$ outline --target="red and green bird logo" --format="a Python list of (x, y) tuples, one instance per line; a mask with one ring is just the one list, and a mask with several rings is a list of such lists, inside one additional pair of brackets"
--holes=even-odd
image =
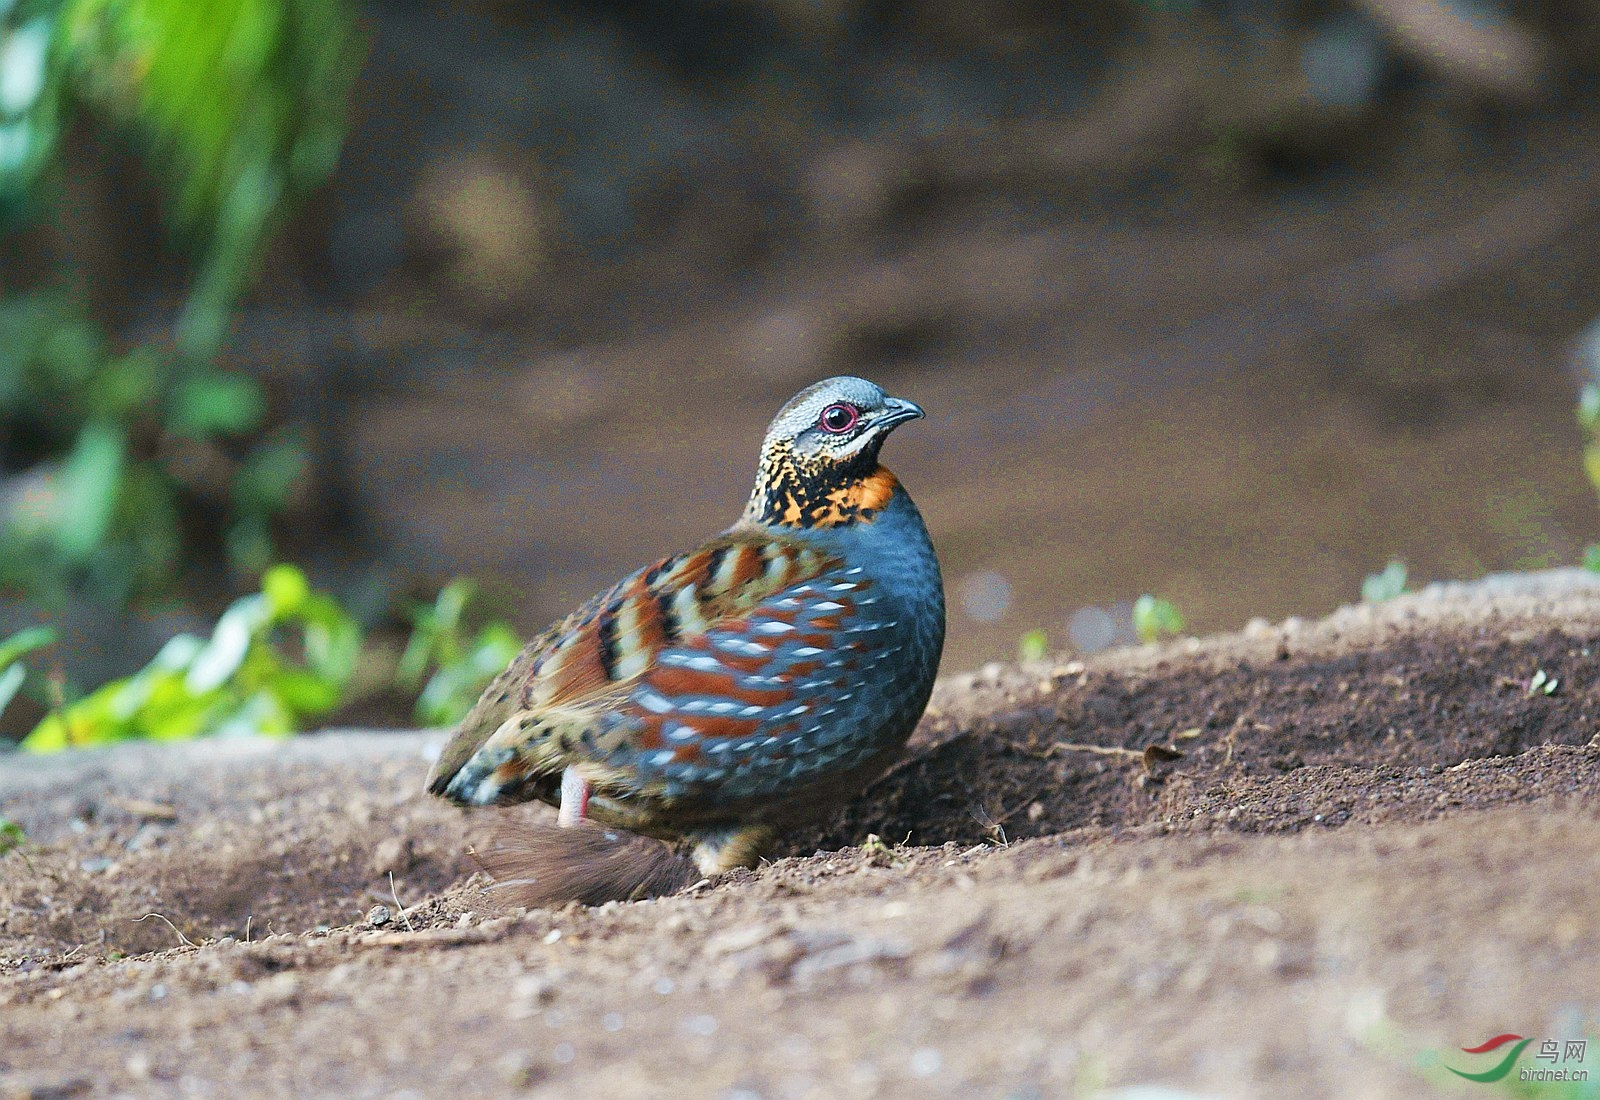
[(1511, 1033), (1506, 1033), (1494, 1037), (1475, 1047), (1461, 1048), (1465, 1054), (1480, 1054), (1494, 1051), (1510, 1043), (1516, 1043), (1499, 1063), (1487, 1070), (1475, 1073), (1465, 1071), (1445, 1066), (1453, 1073), (1465, 1079), (1476, 1082), (1489, 1083), (1498, 1081), (1507, 1076), (1523, 1050), (1533, 1040)]

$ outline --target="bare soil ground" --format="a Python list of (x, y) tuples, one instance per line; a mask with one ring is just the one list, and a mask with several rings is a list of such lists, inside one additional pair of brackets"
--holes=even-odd
[(329, 734), (281, 744), (218, 742), (0, 762), (0, 807), (31, 839), (0, 860), (0, 1096), (124, 1094), (414, 1096), (1069, 1096), (1159, 1084), (1187, 1095), (1389, 1097), (1492, 1092), (1447, 1075), (1438, 1062), (1481, 1068), (1456, 1050), (1504, 1032), (1572, 1038), (1595, 1031), (1600, 998), (1600, 589), (1581, 575), (1553, 573), (1346, 609), (1319, 623), (1259, 624), (1241, 634), (945, 679), (905, 762), (839, 819), (790, 840), (785, 859), (670, 898), (584, 910), (499, 911), (465, 850), (489, 825), (420, 795), (432, 734)]

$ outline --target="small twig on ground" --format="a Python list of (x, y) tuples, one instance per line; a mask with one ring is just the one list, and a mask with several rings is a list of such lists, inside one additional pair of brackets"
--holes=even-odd
[(388, 878), (391, 889), (391, 896), (395, 903), (397, 914), (405, 924), (408, 932), (415, 931), (406, 909), (400, 901), (398, 897), (393, 874), (391, 870), (388, 874)]
[(1081, 743), (1055, 742), (1051, 747), (1051, 751), (1081, 751), (1100, 755), (1121, 757), (1136, 760), (1142, 759), (1143, 751), (1119, 747), (1094, 745)]
[(133, 923), (140, 923), (152, 917), (156, 917), (164, 921), (175, 933), (183, 946), (192, 947), (196, 946), (172, 921), (163, 914), (152, 912), (142, 917), (134, 919)]

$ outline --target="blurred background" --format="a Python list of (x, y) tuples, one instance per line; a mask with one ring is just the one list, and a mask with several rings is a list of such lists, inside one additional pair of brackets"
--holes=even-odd
[(1144, 629), (1235, 630), (1254, 617), (1311, 616), (1384, 586), (1581, 561), (1600, 524), (1585, 455), (1600, 396), (1580, 406), (1600, 312), (1600, 5), (1579, 0), (1119, 0), (1073, 5), (1014, 0), (647, 0), (429, 3), (380, 0), (0, 0), (0, 738), (59, 744), (345, 721), (448, 721), (523, 637), (628, 570), (712, 534), (738, 515), (766, 421), (793, 391), (829, 373), (862, 373), (929, 410), (885, 454), (929, 519), (952, 596), (946, 668), (1133, 641), (1137, 597)]

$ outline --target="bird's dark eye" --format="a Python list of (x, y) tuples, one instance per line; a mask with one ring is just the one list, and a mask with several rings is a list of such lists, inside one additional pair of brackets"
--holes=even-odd
[(817, 422), (822, 429), (833, 434), (842, 434), (851, 430), (859, 422), (859, 411), (854, 405), (840, 402), (829, 406), (822, 411)]

